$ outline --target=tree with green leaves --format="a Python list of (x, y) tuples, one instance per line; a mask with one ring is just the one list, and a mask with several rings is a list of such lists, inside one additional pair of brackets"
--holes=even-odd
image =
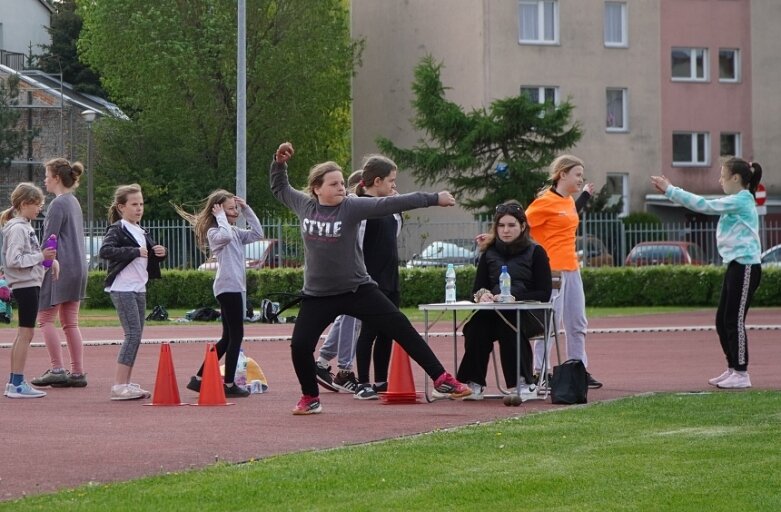
[(27, 134), (25, 130), (19, 130), (17, 124), (21, 114), (20, 110), (14, 108), (18, 103), (17, 99), (19, 92), (18, 84), (19, 80), (18, 75), (13, 74), (6, 80), (0, 79), (0, 167), (8, 168), (12, 160), (22, 154)]
[(51, 45), (43, 45), (43, 53), (36, 56), (36, 61), (42, 70), (51, 74), (62, 74), (62, 79), (73, 86), (76, 91), (106, 98), (106, 94), (100, 84), (100, 78), (94, 70), (82, 63), (79, 59), (77, 51), (77, 43), (82, 27), (82, 19), (76, 12), (76, 0), (61, 0), (53, 4), (54, 10), (48, 30), (51, 38)]
[[(176, 216), (168, 202), (189, 204), (216, 188), (235, 189), (236, 163), (236, 0), (157, 0), (151, 3), (134, 0), (77, 0), (77, 12), (85, 22), (79, 41), (80, 57), (99, 72), (108, 95), (128, 116), (129, 120), (102, 119), (95, 123), (98, 189), (98, 198), (116, 184), (116, 176), (141, 183), (148, 203), (157, 205), (147, 216), (162, 218)], [(350, 82), (362, 45), (350, 39), (348, 4), (342, 0), (247, 0), (247, 199), (257, 211), (282, 209), (269, 192), (267, 169), (275, 149), (282, 140), (296, 143), (298, 164), (291, 168), (291, 181), (303, 187), (310, 164), (330, 159), (349, 164)]]
[(477, 213), (492, 212), (495, 205), (510, 199), (517, 199), (527, 206), (548, 177), (544, 169), (557, 154), (575, 145), (581, 136), (580, 125), (570, 119), (574, 107), (568, 101), (558, 105), (536, 103), (523, 94), (493, 101), (489, 109), (479, 108), (467, 113), (458, 105), (447, 100), (441, 78), (442, 65), (427, 55), (415, 68), (413, 88), (414, 127), (425, 133), (426, 139), (411, 149), (399, 148), (386, 138), (380, 138), (377, 142), (380, 149), (394, 159), (401, 169), (409, 168), (417, 182), (423, 184), (444, 183), (456, 197), (461, 206)]

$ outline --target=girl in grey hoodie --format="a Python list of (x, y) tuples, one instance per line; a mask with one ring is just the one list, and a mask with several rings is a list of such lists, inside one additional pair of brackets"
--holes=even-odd
[(5, 387), (4, 396), (11, 398), (33, 398), (44, 397), (46, 393), (30, 386), (24, 378), (24, 370), (28, 349), (33, 337), (38, 308), (40, 288), (47, 268), (44, 263), (49, 261), (53, 279), (57, 279), (59, 272), (59, 263), (55, 260), (56, 248), (42, 249), (30, 222), (39, 215), (44, 202), (43, 191), (32, 183), (20, 183), (11, 194), (12, 207), (0, 213), (3, 237), (2, 252), (5, 265), (5, 277), (14, 294), (18, 305), (19, 328), (11, 350), (11, 372), (9, 380)]

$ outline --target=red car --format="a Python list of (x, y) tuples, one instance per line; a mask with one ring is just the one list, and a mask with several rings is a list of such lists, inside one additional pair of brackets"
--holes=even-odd
[(703, 265), (707, 264), (705, 256), (701, 248), (695, 243), (680, 241), (661, 241), (657, 242), (643, 242), (635, 245), (625, 259), (625, 266), (642, 266), (668, 264), (669, 265)]

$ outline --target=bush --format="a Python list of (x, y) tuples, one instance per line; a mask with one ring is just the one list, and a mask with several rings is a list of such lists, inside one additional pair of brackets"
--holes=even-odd
[[(598, 307), (651, 306), (702, 306), (715, 307), (718, 303), (725, 266), (667, 266), (643, 267), (607, 267), (582, 269), (582, 275), (587, 305)], [(151, 281), (147, 288), (147, 303), (151, 305), (161, 304), (167, 308), (179, 308), (218, 307), (212, 288), (214, 273), (194, 270), (165, 270), (162, 279)], [(263, 298), (271, 297), (282, 303), (288, 302), (284, 294), (298, 294), (303, 286), (303, 268), (283, 268), (275, 269), (251, 270), (247, 272), (248, 300), (256, 308)], [(419, 304), (444, 302), (445, 267), (400, 269), (401, 307), (415, 307)], [(767, 268), (763, 270), (761, 283), (752, 302), (753, 307), (781, 306), (781, 268)], [(105, 271), (94, 271), (89, 274), (86, 298), (83, 305), (87, 308), (113, 308), (109, 295), (104, 290)], [(476, 267), (469, 265), (456, 269), (457, 300), (471, 300)]]

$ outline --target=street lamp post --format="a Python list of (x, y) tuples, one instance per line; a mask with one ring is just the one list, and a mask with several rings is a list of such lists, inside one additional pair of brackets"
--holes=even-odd
[(87, 194), (87, 218), (90, 262), (94, 262), (93, 232), (94, 214), (93, 210), (94, 198), (94, 189), (92, 147), (92, 125), (97, 116), (97, 112), (89, 109), (81, 112), (81, 115), (87, 125), (88, 131), (87, 166), (87, 185), (88, 189)]

